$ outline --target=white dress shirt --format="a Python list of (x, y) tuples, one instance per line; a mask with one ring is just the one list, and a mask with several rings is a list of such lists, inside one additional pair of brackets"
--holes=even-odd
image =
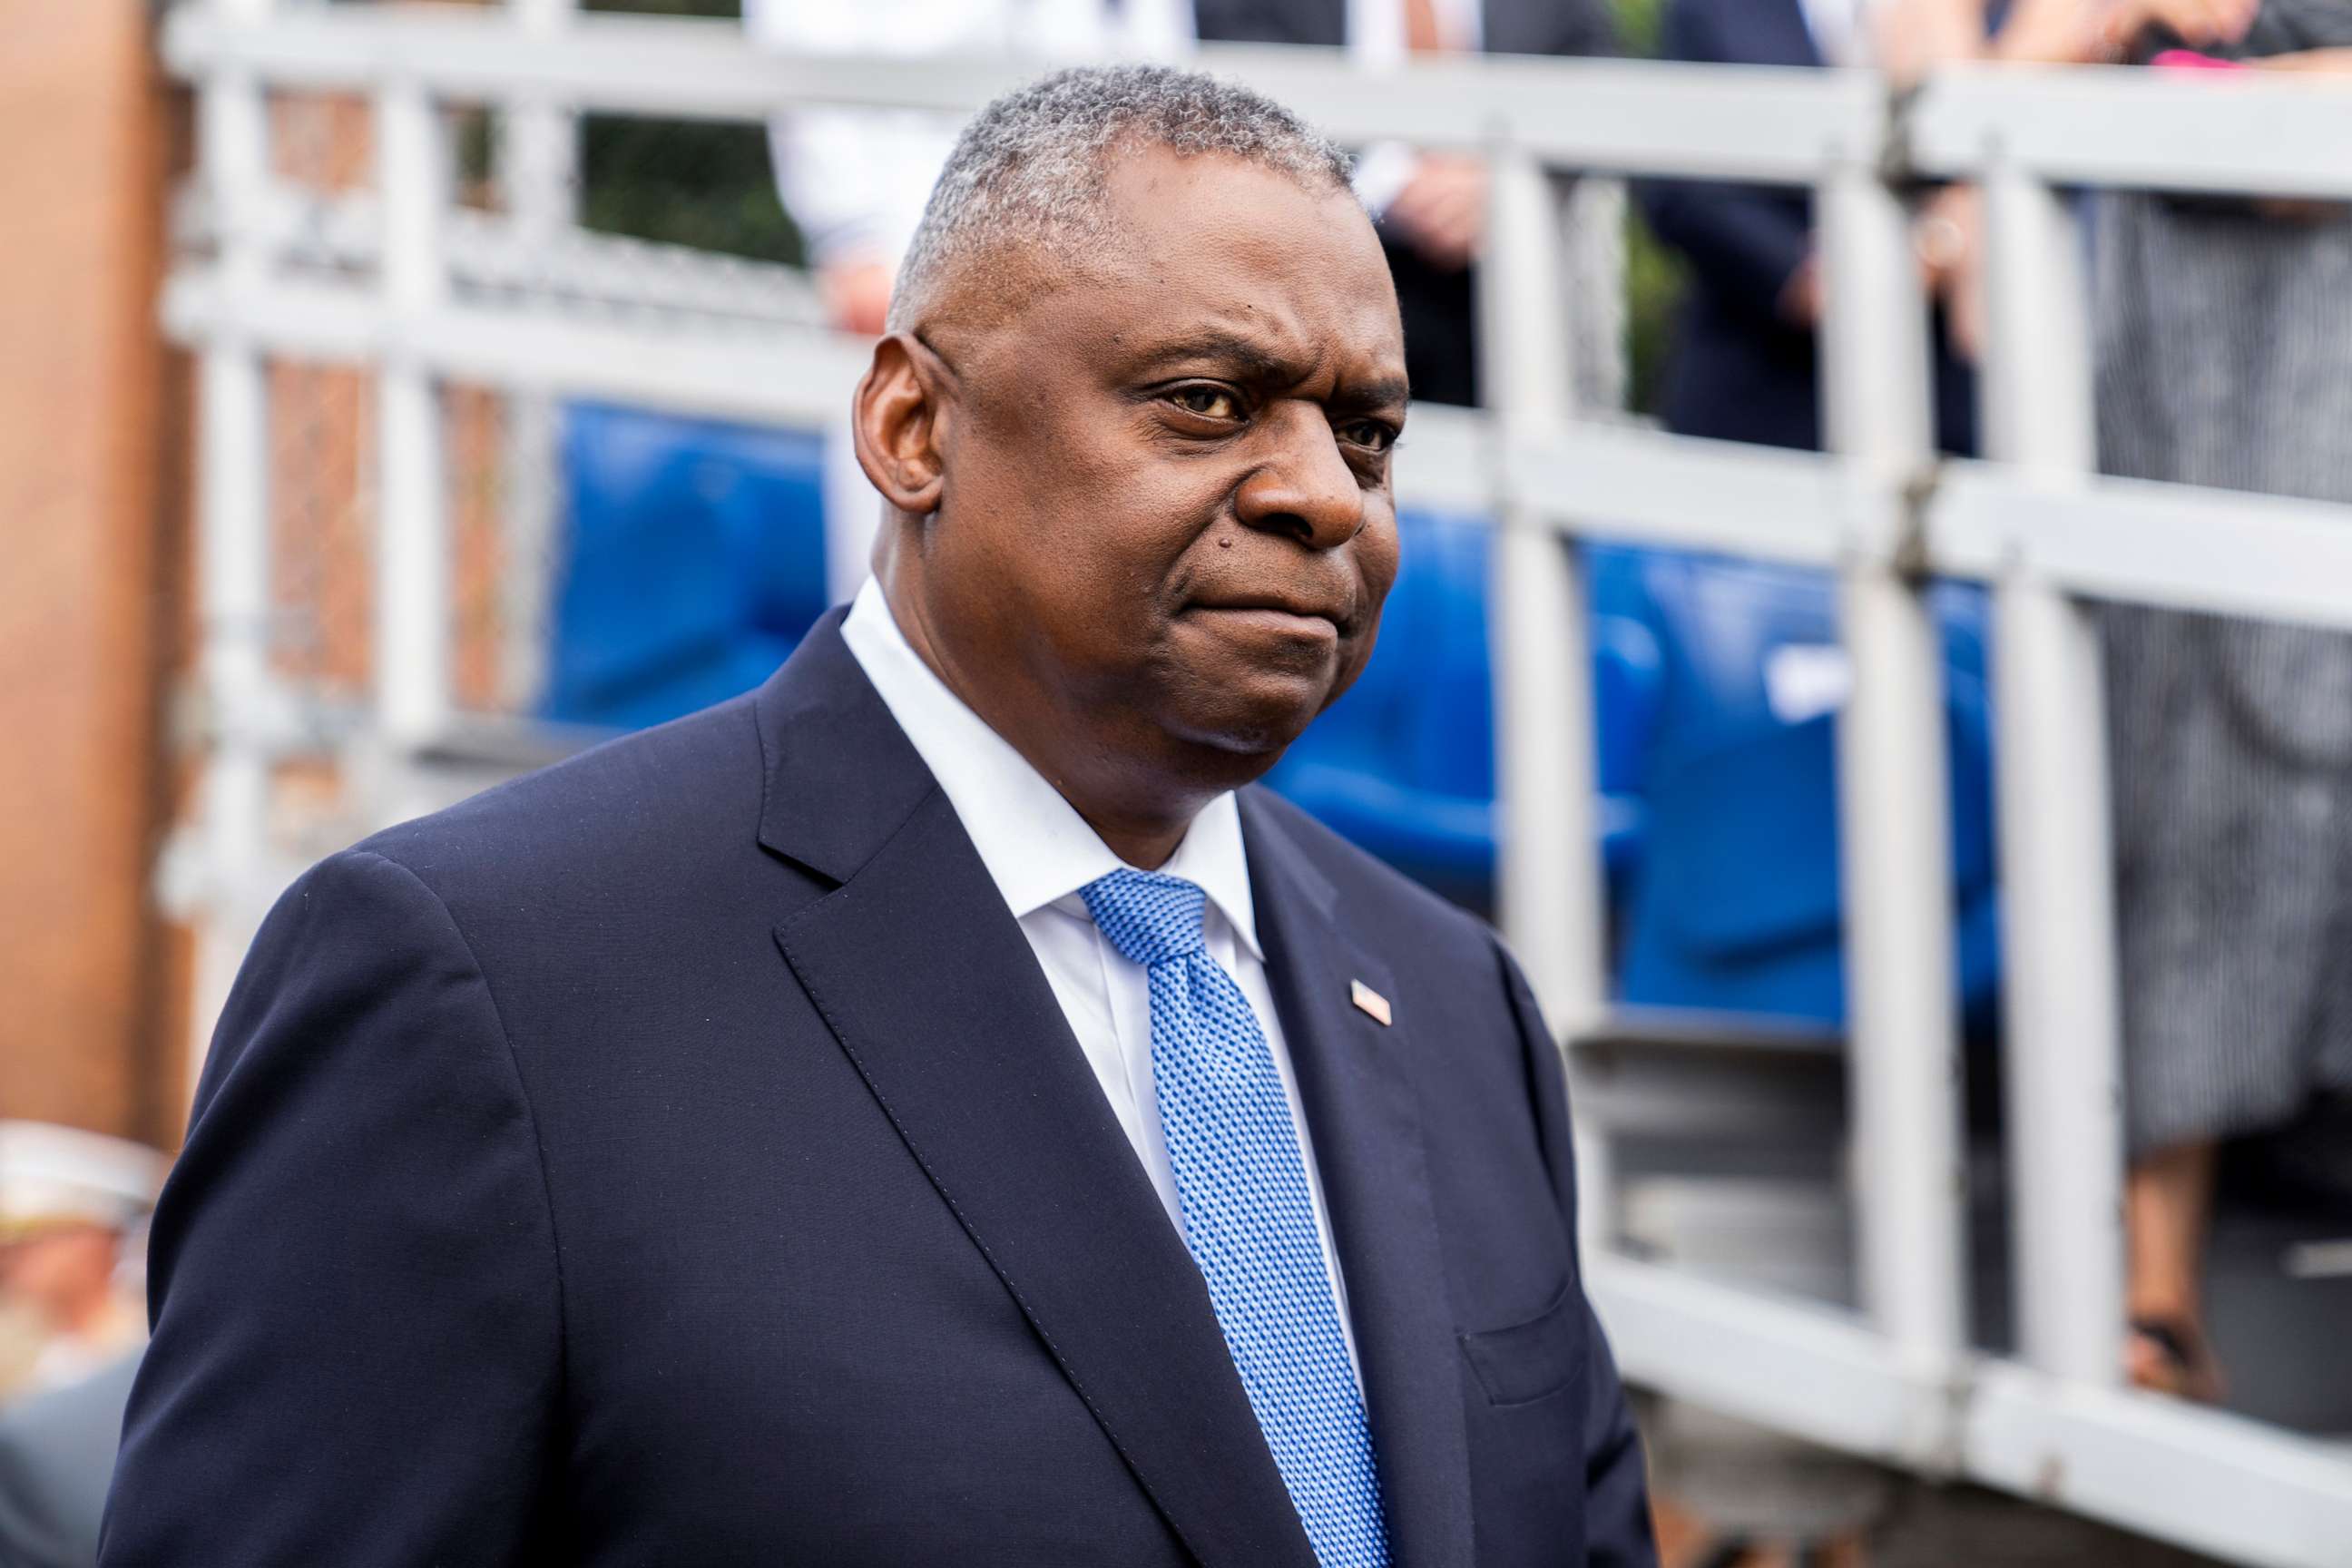
[[(1047, 781), (946, 686), (904, 638), (877, 582), (869, 579), (858, 592), (841, 631), (849, 648), (947, 796), (1030, 945), (1114, 1114), (1181, 1235), (1180, 1194), (1159, 1115), (1152, 1066), (1148, 972), (1118, 952), (1096, 927), (1079, 890), (1125, 865)], [(1345, 1288), (1294, 1071), (1265, 975), (1236, 800), (1227, 793), (1202, 808), (1161, 873), (1195, 882), (1206, 892), (1205, 935), (1209, 953), (1240, 986), (1270, 1047), (1298, 1139), (1323, 1257), (1350, 1361), (1361, 1379)]]
[(1835, 67), (1864, 67), (1871, 63), (1874, 53), (1873, 34), (1874, 0), (1800, 0), (1806, 26), (1825, 65)]

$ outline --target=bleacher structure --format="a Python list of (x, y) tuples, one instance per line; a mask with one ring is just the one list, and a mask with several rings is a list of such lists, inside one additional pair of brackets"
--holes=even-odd
[[(2083, 236), (2065, 191), (2095, 186), (2352, 199), (2352, 101), (2311, 81), (2174, 81), (2149, 72), (1948, 69), (1899, 97), (1869, 74), (1609, 61), (1448, 60), (1367, 74), (1316, 51), (1216, 48), (1203, 63), (1265, 89), (1348, 142), (1395, 140), (1483, 153), (1494, 172), (1489, 250), (1481, 270), (1490, 415), (1417, 409), (1398, 482), (1407, 504), (1486, 521), (1498, 916), (1572, 1055), (1591, 1289), (1633, 1384), (1822, 1447), (1929, 1477), (1968, 1479), (2238, 1562), (2295, 1568), (2352, 1564), (2352, 1455), (2317, 1434), (2122, 1388), (2120, 1058), (2099, 647), (2085, 600), (2110, 599), (2352, 628), (2352, 509), (2095, 477)], [(793, 58), (756, 51), (731, 24), (572, 14), (568, 0), (437, 7), (204, 0), (168, 13), (164, 62), (198, 92), (198, 160), (161, 316), (196, 357), (203, 791), (165, 868), (166, 895), (201, 920), (200, 1039), (262, 910), (310, 855), (577, 743), (517, 696), (541, 682), (561, 407), (584, 402), (810, 432), (838, 419), (864, 348), (827, 333), (796, 274), (583, 234), (562, 196), (575, 115), (756, 122), (810, 103), (967, 111), (1038, 68), (1019, 59)], [(1801, 566), (1827, 574), (1846, 658), (1834, 732), (1843, 1029), (1772, 1031), (1632, 1014), (1612, 1000), (1588, 613), (1598, 541)], [(1562, 217), (1587, 174), (1736, 179), (1812, 187), (1822, 243), (1827, 453), (1768, 451), (1666, 437), (1580, 401), (1578, 265)], [(367, 589), (362, 685), (332, 693), (289, 678), (282, 642), (285, 367), (325, 364), (358, 376), (350, 438)], [(1937, 583), (1979, 584), (1990, 719), (2006, 1130), (1998, 1152), (1972, 1148), (1963, 1118), (1951, 740)], [(1833, 1286), (1816, 1290), (1679, 1256), (1653, 1223), (1660, 1195), (1706, 1181), (1742, 1141), (1788, 1152), (1836, 1194)], [(1990, 215), (1985, 461), (1937, 461), (1929, 437), (1927, 321), (1905, 198), (1921, 181), (1978, 182)], [(285, 102), (322, 93), (363, 100), (369, 178), (329, 193), (289, 181), (273, 131)], [(495, 200), (459, 199), (452, 130), (458, 109), (496, 120)], [(2315, 1379), (2352, 1359), (2342, 1318), (2296, 1348)], [(2005, 1194), (2005, 1218), (1988, 1234), (1977, 1198)], [(488, 584), (504, 597), (487, 617), (462, 609)]]

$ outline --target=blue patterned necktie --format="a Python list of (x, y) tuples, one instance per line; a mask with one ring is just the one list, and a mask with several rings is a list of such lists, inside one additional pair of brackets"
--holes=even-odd
[(1113, 948), (1148, 971), (1154, 1083), (1189, 1248), (1205, 1278), (1216, 1317), (1261, 1429), (1322, 1568), (1381, 1568), (1389, 1561), (1381, 1500), (1364, 1406), (1349, 1362), (1316, 1225), (1298, 1137), (1268, 1044), (1246, 997), (1204, 947), (1204, 891), (1193, 882), (1164, 875), (1121, 868), (1081, 889), (1088, 910)]

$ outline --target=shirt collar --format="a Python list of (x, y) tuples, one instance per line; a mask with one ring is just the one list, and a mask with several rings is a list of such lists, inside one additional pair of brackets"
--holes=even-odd
[[(1079, 891), (1084, 886), (1125, 865), (1052, 785), (944, 683), (907, 641), (876, 579), (866, 579), (841, 628), (850, 650), (941, 787), (1016, 921)], [(1253, 954), (1262, 961), (1237, 804), (1230, 791), (1213, 799), (1196, 816), (1162, 872), (1194, 882)]]

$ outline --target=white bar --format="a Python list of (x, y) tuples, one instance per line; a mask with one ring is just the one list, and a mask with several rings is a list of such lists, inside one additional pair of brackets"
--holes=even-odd
[[(1924, 1377), (1947, 1376), (1965, 1348), (1963, 1199), (1945, 737), (1939, 640), (1919, 585), (1896, 574), (1883, 549), (1853, 556), (1842, 569), (1842, 609), (1854, 685), (1836, 731), (1853, 1131), (1853, 1156), (1863, 1300), (1905, 1364)], [(1818, 197), (1828, 313), (1823, 329), (1826, 426), (1832, 444), (1890, 504), (1864, 534), (1900, 542), (1906, 523), (1895, 504), (1904, 481), (1930, 461), (1927, 321), (1904, 206), (1871, 164), (1852, 163), (1832, 173)]]
[[(1495, 681), (1500, 921), (1556, 1033), (1575, 1034), (1601, 1016), (1606, 1000), (1601, 882), (1591, 804), (1594, 773), (1590, 656), (1581, 575), (1570, 546), (1504, 473), (1490, 561), (1490, 661)], [(1561, 198), (1532, 155), (1507, 147), (1493, 158), (1489, 242), (1481, 277), (1486, 402), (1499, 411), (1496, 428), (1503, 436), (1555, 429), (1570, 412)]]
[(1870, 73), (1630, 59), (1580, 59), (1493, 56), (1411, 62), (1378, 74), (1348, 65), (1343, 55), (1291, 48), (1227, 47), (1201, 48), (1202, 67), (1245, 80), (1347, 143), (1388, 139), (1429, 145), (1469, 146), (1479, 138), (1506, 138), (1551, 168), (1802, 184), (1838, 157), (1864, 155), (1883, 142), (1887, 112), (1883, 90)]
[(1964, 175), (1982, 168), (1995, 156), (2014, 169), (2054, 184), (2082, 184), (2158, 190), (2352, 196), (2352, 98), (2341, 79), (2298, 78), (2262, 72), (2181, 75), (2135, 68), (1959, 66), (1942, 68), (1924, 85), (1907, 110), (1906, 141), (1914, 169), (1928, 175)]
[(1688, 437), (1631, 426), (1578, 423), (1510, 447), (1507, 459), (1509, 488), (1535, 512), (1579, 537), (1624, 538), (1649, 544), (1829, 566), (1858, 546), (1864, 521), (1877, 510), (1843, 466), (1819, 454)]
[(1570, 321), (1574, 347), (1573, 384), (1579, 405), (1590, 418), (1624, 414), (1630, 400), (1630, 325), (1627, 225), (1631, 208), (1630, 189), (1623, 179), (1593, 176), (1579, 179), (1569, 199), (1568, 286), (1574, 303)]
[[(2266, 1568), (2342, 1568), (2352, 1534), (2352, 1461), (2322, 1443), (2175, 1400), (2070, 1385), (2001, 1361), (1973, 1360), (1953, 1382), (1923, 1377), (1864, 1324), (1846, 1314), (1616, 1257), (1587, 1259), (1585, 1285), (1627, 1381), (1843, 1452), (1922, 1468), (1950, 1461), (1964, 1478), (2226, 1559)], [(1944, 1446), (1954, 1426), (1960, 1433), (1957, 1455)]]
[[(576, 216), (578, 172), (577, 118), (564, 100), (546, 92), (532, 92), (509, 78), (496, 100), (504, 116), (498, 174), (516, 225), (530, 238), (547, 239), (572, 225)], [(512, 0), (511, 27), (532, 55), (560, 43), (576, 19), (576, 0)]]
[[(2040, 1371), (2095, 1387), (2118, 1378), (2124, 1339), (2121, 1069), (2105, 706), (2098, 633), (2086, 610), (2015, 555), (1997, 581), (1992, 654), (2004, 978), (2004, 1080), (2018, 1325), (2023, 1359)], [(2096, 457), (2088, 295), (2082, 234), (2060, 195), (2033, 178), (2001, 165), (1986, 181), (1990, 343), (1982, 384), (1988, 450), (2028, 479), (2062, 492), (2094, 468)]]
[(2231, 1562), (2263, 1568), (2340, 1568), (2352, 1558), (2352, 1459), (2321, 1442), (2182, 1402), (2137, 1392), (2082, 1387), (2005, 1363), (1981, 1368), (1967, 1414), (1963, 1468), (1971, 1478), (2058, 1508), (2102, 1520)]
[[(206, 914), (198, 926), (189, 1038), (189, 1087), (197, 1083), (216, 1018), (261, 913), (255, 899), (241, 895), (267, 856), (271, 776), (264, 716), (270, 707), (269, 639), (271, 549), (268, 510), (268, 406), (264, 365), (252, 340), (229, 331), (206, 343), (198, 369), (196, 542), (202, 671), (212, 725), (201, 808)], [(243, 289), (257, 291), (266, 273), (259, 212), (268, 184), (269, 136), (267, 100), (252, 72), (226, 68), (202, 81), (197, 130), (201, 174), (218, 222), (219, 273)], [(257, 22), (269, 15), (269, 0), (215, 0), (223, 14)]]
[(178, 341), (202, 342), (225, 331), (247, 331), (277, 353), (372, 363), (394, 354), (438, 377), (568, 396), (604, 397), (694, 414), (799, 426), (821, 425), (845, 403), (865, 364), (865, 350), (854, 340), (808, 329), (730, 324), (698, 332), (586, 321), (573, 316), (448, 303), (395, 319), (367, 290), (349, 284), (283, 281), (264, 298), (233, 293), (212, 272), (191, 268), (173, 279), (164, 295), (164, 324)]
[[(1883, 96), (1866, 73), (1646, 62), (1500, 58), (1406, 65), (1370, 79), (1340, 52), (1211, 45), (1196, 57), (1203, 68), (1257, 85), (1343, 141), (1400, 140), (1470, 147), (1504, 134), (1552, 165), (1795, 182), (1809, 180), (1828, 158), (1876, 146), (1885, 121)], [(959, 116), (1059, 62), (1003, 57), (785, 57), (751, 47), (735, 23), (620, 16), (583, 17), (557, 38), (525, 42), (507, 16), (456, 9), (332, 11), (286, 17), (265, 31), (226, 26), (205, 16), (176, 14), (166, 26), (163, 52), (172, 69), (184, 74), (233, 61), (280, 81), (362, 89), (394, 78), (416, 81), (438, 97), (497, 98), (522, 92), (564, 100), (583, 110), (684, 119), (762, 121), (787, 104), (832, 103), (931, 109)]]
[(435, 310), (446, 289), (437, 241), (448, 184), (446, 141), (434, 102), (414, 83), (396, 81), (380, 89), (375, 100), (378, 175), (384, 230), (380, 279), (387, 328), (378, 380), (376, 669), (378, 724), (394, 747), (420, 742), (439, 731), (449, 699), (450, 552), (439, 396), (430, 368), (408, 347), (406, 323)]
[[(1202, 62), (1272, 92), (1344, 140), (1462, 144), (1503, 132), (1554, 165), (1704, 177), (1807, 181), (1831, 158), (1859, 155), (1880, 142), (1885, 100), (1870, 74), (1636, 61), (1495, 59), (1402, 65), (1372, 86), (1339, 54), (1225, 46), (1203, 48)], [(781, 57), (749, 47), (734, 23), (619, 16), (583, 18), (560, 40), (520, 50), (512, 19), (454, 9), (438, 12), (315, 12), (250, 29), (192, 9), (174, 14), (164, 29), (164, 59), (180, 75), (236, 63), (286, 83), (361, 89), (401, 75), (441, 96), (550, 95), (588, 110), (692, 119), (762, 120), (785, 103), (862, 103), (966, 112), (1051, 63), (1003, 58)], [(2019, 167), (2052, 181), (2150, 188), (2352, 196), (2352, 128), (2340, 83), (2275, 77), (2178, 79), (2146, 71), (1951, 66), (1929, 79), (1906, 112), (1908, 155), (1920, 174), (1958, 175), (1973, 170), (1995, 144)]]
[(1930, 509), (1929, 554), (1938, 570), (1958, 575), (1995, 578), (2013, 563), (2076, 595), (2352, 629), (2352, 506), (2149, 481), (2103, 478), (2060, 489), (1991, 464), (1948, 464)]
[[(214, 268), (184, 268), (167, 284), (162, 314), (168, 332), (193, 348), (234, 339), (289, 356), (373, 363), (394, 345), (441, 377), (561, 395), (604, 397), (719, 417), (813, 426), (830, 416), (864, 367), (863, 350), (852, 341), (799, 327), (593, 320), (547, 312), (452, 303), (406, 319), (396, 331), (381, 301), (355, 285), (281, 279), (265, 294), (236, 294)], [(2019, 559), (2069, 593), (2352, 628), (2352, 506), (2104, 478), (2060, 493), (1993, 465), (1947, 462), (1927, 510), (1927, 563), (1940, 574), (1992, 579)], [(1816, 564), (1889, 551), (1887, 489), (1822, 456), (1679, 437), (1633, 427), (1578, 423), (1529, 437), (1505, 454), (1511, 487), (1562, 531)], [(1401, 495), (1414, 502), (1480, 510), (1493, 495), (1495, 447), (1483, 416), (1435, 405), (1414, 410), (1399, 464)]]
[[(1606, 909), (1594, 804), (1597, 763), (1587, 598), (1577, 552), (1496, 454), (1496, 528), (1490, 542), (1488, 601), (1496, 780), (1497, 914), (1556, 1038), (1573, 1037), (1600, 1021), (1606, 1010)], [(1485, 402), (1497, 411), (1488, 428), (1505, 442), (1547, 434), (1564, 426), (1574, 410), (1565, 195), (1527, 149), (1501, 143), (1492, 153), (1488, 238), (1478, 282)], [(1578, 1151), (1579, 1229), (1591, 1251), (1604, 1246), (1615, 1228), (1611, 1151), (1571, 1097)]]
[[(504, 503), (497, 514), (504, 557), (499, 586), (500, 623), (499, 689), (504, 707), (520, 711), (535, 708), (545, 684), (552, 571), (544, 567), (552, 560), (561, 496), (561, 411), (551, 398), (524, 394), (508, 399), (503, 440)], [(498, 176), (513, 216), (514, 233), (533, 258), (547, 255), (575, 224), (579, 179), (577, 117), (566, 107), (546, 97), (516, 97), (503, 101), (503, 142)], [(560, 37), (576, 17), (576, 0), (511, 0), (514, 24), (541, 47)]]
[(1670, 1267), (1605, 1254), (1586, 1256), (1584, 1282), (1622, 1374), (1630, 1383), (1843, 1452), (1898, 1463), (1936, 1463), (1944, 1458), (1948, 1389), (1904, 1361), (1883, 1336), (1849, 1312), (1691, 1276)]

